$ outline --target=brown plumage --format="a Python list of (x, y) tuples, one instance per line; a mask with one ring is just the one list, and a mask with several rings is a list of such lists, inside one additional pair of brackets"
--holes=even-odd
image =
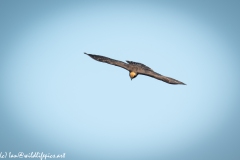
[(180, 84), (185, 85), (184, 83), (172, 78), (164, 76), (153, 71), (152, 69), (145, 65), (137, 62), (129, 61), (125, 61), (128, 63), (125, 63), (121, 61), (116, 60), (106, 57), (103, 56), (90, 54), (84, 53), (85, 54), (86, 54), (92, 58), (98, 61), (106, 63), (120, 67), (125, 69), (129, 71), (129, 75), (131, 79), (136, 78), (138, 74), (143, 75), (149, 76), (165, 82), (171, 84)]

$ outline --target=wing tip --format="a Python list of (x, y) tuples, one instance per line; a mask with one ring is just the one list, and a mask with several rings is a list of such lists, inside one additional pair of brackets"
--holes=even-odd
[(170, 83), (168, 84), (177, 85), (187, 85), (187, 84), (180, 82), (181, 83), (177, 82), (179, 83)]
[(84, 52), (84, 54), (88, 55), (88, 53)]
[(170, 84), (177, 85), (188, 85), (184, 83), (179, 81), (174, 81), (176, 82), (169, 82)]
[(182, 82), (178, 84), (184, 85), (188, 85)]

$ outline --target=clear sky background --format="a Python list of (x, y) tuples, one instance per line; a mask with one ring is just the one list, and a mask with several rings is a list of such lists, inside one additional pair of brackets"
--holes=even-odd
[[(66, 153), (66, 159), (107, 160), (117, 159), (122, 160), (133, 159), (190, 160), (235, 160), (240, 159), (240, 124), (239, 112), (240, 78), (239, 70), (240, 34), (240, 1), (201, 1), (197, 2), (187, 1), (57, 1), (10, 1), (2, 0), (0, 4), (0, 104), (1, 121), (0, 142), (0, 152), (24, 153), (39, 152), (54, 154)], [(140, 75), (131, 81), (127, 71), (117, 67), (98, 62), (83, 54), (84, 52), (101, 55), (122, 61), (129, 60), (143, 63), (159, 73), (174, 78), (183, 82), (188, 85), (171, 85), (152, 78)]]

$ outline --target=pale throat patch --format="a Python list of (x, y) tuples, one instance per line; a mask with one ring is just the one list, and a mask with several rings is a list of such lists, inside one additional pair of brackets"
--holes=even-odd
[(133, 78), (137, 75), (136, 74), (135, 72), (130, 72), (130, 77)]

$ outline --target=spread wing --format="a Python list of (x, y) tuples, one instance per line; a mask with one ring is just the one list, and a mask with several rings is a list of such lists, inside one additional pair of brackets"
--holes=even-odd
[(172, 78), (164, 76), (153, 71), (154, 70), (148, 70), (142, 69), (138, 71), (138, 73), (144, 75), (152, 77), (170, 84), (178, 84), (187, 85), (185, 84), (184, 83)]
[(117, 66), (123, 68), (127, 70), (129, 70), (129, 64), (125, 63), (121, 61), (116, 60), (106, 57), (98, 55), (89, 54), (85, 52), (83, 53), (86, 54), (95, 60), (106, 63)]

